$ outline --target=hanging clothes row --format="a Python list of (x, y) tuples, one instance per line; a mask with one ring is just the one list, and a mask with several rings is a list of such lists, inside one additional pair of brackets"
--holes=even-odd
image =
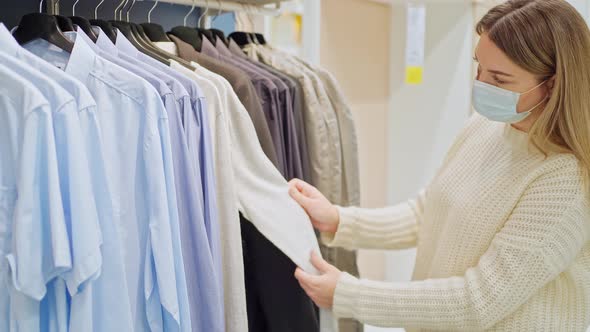
[[(59, 18), (43, 14), (26, 14), (12, 34), (0, 24), (0, 254), (7, 259), (0, 262), (0, 312), (0, 331), (319, 331), (319, 323), (315, 307), (292, 275), (297, 265), (310, 272), (317, 273), (309, 261), (309, 253), (320, 249), (307, 214), (289, 197), (287, 180), (298, 176), (318, 186), (337, 204), (354, 204), (358, 198), (358, 172), (354, 123), (334, 79), (325, 71), (260, 43), (262, 36), (253, 36), (258, 43), (242, 47), (219, 31), (178, 27), (166, 34), (160, 25), (113, 21)], [(286, 60), (290, 65), (277, 64), (263, 57), (272, 55)], [(318, 107), (318, 95), (326, 96)], [(355, 264), (345, 270), (355, 273)]]

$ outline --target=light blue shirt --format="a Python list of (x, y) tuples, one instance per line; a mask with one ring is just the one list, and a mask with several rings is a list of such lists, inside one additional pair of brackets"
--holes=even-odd
[[(64, 282), (69, 290), (70, 295), (75, 295), (83, 286), (88, 281), (97, 277), (100, 273), (102, 261), (101, 249), (102, 239), (97, 209), (91, 184), (89, 167), (81, 131), (78, 115), (78, 108), (74, 99), (68, 92), (47, 76), (35, 70), (23, 62), (0, 51), (0, 63), (10, 68), (17, 74), (35, 85), (48, 101), (52, 111), (58, 168), (64, 213), (68, 234), (71, 252), (72, 268), (62, 274), (50, 284)], [(53, 304), (46, 297), (40, 307), (36, 300), (32, 299), (12, 300), (22, 305), (12, 309), (16, 312), (27, 312), (33, 316), (33, 312), (39, 311), (40, 322), (33, 319), (12, 323), (24, 330), (43, 330), (50, 325), (56, 325), (58, 331), (67, 331), (67, 317), (41, 317), (49, 312), (42, 307)], [(66, 297), (65, 292), (56, 296)], [(21, 307), (28, 303), (28, 308)]]
[(158, 94), (146, 81), (120, 67), (97, 56), (81, 38), (76, 38), (71, 55), (57, 49), (42, 39), (28, 43), (25, 47), (84, 83), (96, 101), (102, 136), (107, 177), (113, 198), (113, 209), (116, 227), (121, 238), (130, 301), (135, 330), (170, 331), (180, 330), (180, 313), (177, 286), (177, 275), (174, 264), (177, 253), (173, 248), (172, 225), (177, 224), (175, 203), (176, 196), (174, 190), (169, 190), (169, 174), (166, 170), (164, 160), (170, 153), (162, 150), (159, 121), (167, 121), (166, 112)]
[[(191, 107), (184, 110), (183, 115), (185, 133), (193, 133), (185, 136), (188, 141), (188, 150), (193, 164), (195, 184), (180, 181), (179, 196), (189, 197), (185, 222), (181, 222), (182, 233), (181, 238), (185, 255), (191, 258), (184, 261), (187, 274), (187, 280), (192, 310), (194, 331), (225, 331), (224, 323), (223, 282), (220, 239), (214, 178), (213, 159), (204, 94), (194, 81), (144, 54), (140, 53), (120, 32), (116, 40), (119, 53), (138, 60), (145, 67), (150, 67), (162, 72), (180, 82), (188, 91), (191, 98)], [(204, 229), (194, 222), (198, 220), (204, 220)], [(204, 207), (202, 211), (193, 209), (199, 205)], [(190, 177), (185, 171), (183, 177)], [(209, 242), (201, 241), (205, 237)]]
[(19, 310), (21, 304), (26, 305), (21, 309), (27, 309), (30, 300), (40, 301), (47, 293), (47, 283), (72, 268), (72, 260), (60, 183), (52, 114), (50, 103), (37, 88), (4, 65), (0, 64), (0, 137), (0, 253), (2, 257), (0, 261), (0, 281), (4, 287), (0, 288), (0, 328), (4, 331), (8, 331), (10, 322), (38, 323), (38, 312), (29, 313), (25, 310)]
[[(76, 294), (71, 294), (70, 306), (66, 303), (66, 310), (69, 314), (69, 327), (71, 331), (98, 331), (131, 330), (132, 326), (131, 309), (128, 297), (113, 297), (112, 294), (126, 294), (127, 290), (125, 278), (125, 273), (120, 240), (114, 224), (112, 208), (112, 200), (106, 177), (105, 164), (103, 156), (102, 140), (96, 110), (96, 104), (87, 88), (80, 82), (21, 47), (13, 38), (4, 26), (0, 24), (0, 51), (19, 59), (35, 70), (48, 76), (65, 89), (75, 98), (82, 137), (81, 141), (84, 145), (87, 157), (90, 174), (87, 178), (91, 181), (91, 185), (96, 201), (102, 235), (102, 255), (109, 258), (103, 261), (100, 277), (94, 281), (90, 287), (86, 287)], [(63, 310), (55, 308), (56, 315), (63, 314)], [(63, 305), (55, 302), (54, 306)]]

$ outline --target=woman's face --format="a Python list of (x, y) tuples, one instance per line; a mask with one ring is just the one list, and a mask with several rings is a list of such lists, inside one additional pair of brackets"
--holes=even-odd
[[(510, 60), (506, 54), (502, 51), (488, 38), (487, 34), (483, 33), (475, 50), (475, 59), (478, 63), (477, 80), (504, 89), (520, 93), (526, 92), (541, 83), (537, 77), (518, 66)], [(541, 102), (549, 93), (547, 82), (537, 88), (523, 95), (521, 95), (517, 106), (517, 112), (525, 112), (530, 110)], [(535, 118), (543, 108), (540, 104), (524, 122), (529, 122)]]

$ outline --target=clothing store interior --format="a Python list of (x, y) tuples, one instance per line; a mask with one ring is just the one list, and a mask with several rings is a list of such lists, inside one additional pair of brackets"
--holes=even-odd
[[(328, 276), (334, 266), (351, 285), (363, 279), (390, 284), (398, 296), (416, 274), (417, 249), (400, 238), (385, 250), (367, 244), (361, 249), (328, 246), (329, 241), (346, 241), (347, 229), (327, 237), (304, 203), (314, 188), (339, 209), (341, 224), (363, 212), (342, 212), (346, 206), (373, 209), (400, 204), (417, 195), (430, 183), (462, 128), (473, 114), (471, 90), (478, 69), (473, 56), (479, 37), (474, 25), (499, 0), (20, 0), (0, 2), (0, 108), (16, 111), (0, 113), (0, 284), (0, 331), (40, 331), (343, 332), (394, 332), (435, 326), (410, 322), (431, 307), (414, 305), (403, 314), (380, 314), (379, 305), (396, 306), (391, 297), (363, 311), (367, 302), (339, 283), (327, 304), (316, 300), (313, 279)], [(590, 0), (568, 1), (586, 20), (590, 13)], [(350, 225), (351, 232), (367, 231)]]

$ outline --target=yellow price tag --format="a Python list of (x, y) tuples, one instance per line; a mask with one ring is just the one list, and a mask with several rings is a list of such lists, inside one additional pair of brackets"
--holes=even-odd
[(423, 67), (419, 66), (407, 66), (406, 69), (406, 78), (405, 80), (406, 84), (412, 84), (414, 85), (421, 84), (423, 79)]

